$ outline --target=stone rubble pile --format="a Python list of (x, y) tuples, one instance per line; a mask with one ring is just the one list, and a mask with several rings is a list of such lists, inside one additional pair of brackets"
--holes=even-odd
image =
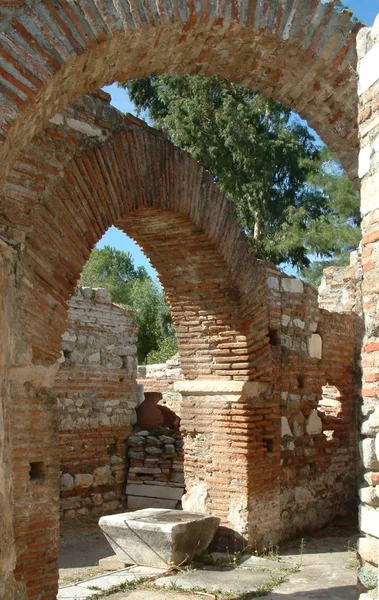
[(181, 497), (184, 493), (183, 459), (184, 457), (182, 436), (178, 430), (166, 428), (151, 431), (143, 430), (137, 430), (127, 440), (128, 450), (127, 454), (129, 467), (126, 492), (128, 509), (135, 510), (146, 508), (181, 508)]

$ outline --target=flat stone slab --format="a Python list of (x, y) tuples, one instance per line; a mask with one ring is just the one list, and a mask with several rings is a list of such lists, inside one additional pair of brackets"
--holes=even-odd
[(208, 568), (184, 574), (157, 579), (154, 584), (159, 587), (169, 588), (170, 586), (174, 585), (183, 590), (195, 590), (198, 588), (204, 589), (209, 592), (235, 593), (240, 592), (242, 593), (255, 591), (260, 585), (272, 580), (272, 574), (269, 570), (253, 571), (249, 569), (242, 569), (230, 567), (208, 567)]
[(125, 513), (101, 517), (99, 524), (101, 529), (119, 558), (126, 562), (131, 562), (135, 564), (160, 568), (183, 564), (191, 560), (196, 554), (200, 554), (206, 550), (212, 540), (219, 525), (220, 519), (200, 513), (190, 513), (185, 511), (165, 509), (146, 509), (129, 513)]
[(80, 600), (88, 598), (94, 595), (101, 594), (106, 590), (121, 584), (147, 577), (153, 577), (162, 574), (165, 569), (161, 569), (139, 566), (133, 566), (119, 571), (85, 580), (73, 585), (60, 588), (58, 593), (57, 600)]

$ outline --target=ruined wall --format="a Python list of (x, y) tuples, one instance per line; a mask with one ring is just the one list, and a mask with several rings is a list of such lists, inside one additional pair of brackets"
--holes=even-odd
[(308, 530), (317, 529), (332, 519), (334, 515), (354, 510), (356, 468), (354, 402), (355, 376), (360, 373), (356, 369), (356, 338), (358, 319), (354, 314), (340, 314), (330, 313), (318, 306), (316, 289), (300, 281), (284, 275), (266, 265), (268, 285), (271, 291), (270, 306), (270, 343), (276, 376), (275, 386), (280, 392), (281, 439), (280, 454), (280, 484), (281, 538), (287, 538)]
[(350, 255), (350, 264), (346, 266), (332, 266), (324, 269), (321, 283), (318, 292), (318, 298), (320, 307), (332, 312), (346, 312), (351, 311), (360, 316), (363, 323), (362, 290), (362, 283), (363, 275), (361, 250), (359, 249)]
[(69, 322), (63, 338), (64, 361), (61, 365), (55, 383), (54, 390), (58, 398), (59, 416), (59, 440), (61, 471), (60, 483), (61, 495), (61, 511), (65, 517), (92, 512), (98, 514), (118, 509), (125, 495), (126, 470), (126, 442), (135, 421), (135, 409), (137, 397), (136, 374), (136, 345), (137, 327), (132, 318), (123, 310), (111, 303), (110, 295), (106, 290), (85, 288), (75, 293), (69, 303)]
[(358, 544), (358, 549), (362, 565), (359, 574), (362, 600), (367, 598), (366, 591), (370, 589), (370, 596), (377, 585), (378, 576), (379, 518), (379, 327), (378, 276), (379, 254), (379, 16), (373, 27), (363, 29), (358, 36), (357, 45), (359, 61), (358, 65), (359, 117), (359, 125), (361, 148), (359, 159), (359, 175), (362, 180), (361, 191), (362, 239), (362, 268), (363, 272), (362, 293), (362, 301), (364, 313), (364, 336), (362, 348), (362, 402), (360, 418), (360, 462), (359, 493), (361, 502), (360, 509), (360, 523), (361, 537)]

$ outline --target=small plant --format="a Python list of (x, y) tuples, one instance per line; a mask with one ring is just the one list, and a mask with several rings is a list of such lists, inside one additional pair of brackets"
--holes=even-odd
[(305, 549), (305, 539), (301, 537), (299, 550), (300, 560), (300, 564), (302, 567), (303, 563), (303, 557)]

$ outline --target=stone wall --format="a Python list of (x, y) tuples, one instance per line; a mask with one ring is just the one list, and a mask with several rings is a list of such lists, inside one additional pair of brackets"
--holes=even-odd
[(85, 515), (89, 513), (100, 514), (120, 508), (125, 495), (126, 471), (126, 440), (130, 434), (134, 423), (137, 398), (136, 371), (136, 350), (137, 328), (132, 318), (122, 309), (111, 303), (110, 295), (105, 289), (78, 289), (70, 301), (68, 326), (63, 336), (63, 360), (55, 382), (54, 391), (58, 398), (59, 416), (59, 440), (61, 471), (60, 483), (61, 491), (61, 509), (63, 516)]

